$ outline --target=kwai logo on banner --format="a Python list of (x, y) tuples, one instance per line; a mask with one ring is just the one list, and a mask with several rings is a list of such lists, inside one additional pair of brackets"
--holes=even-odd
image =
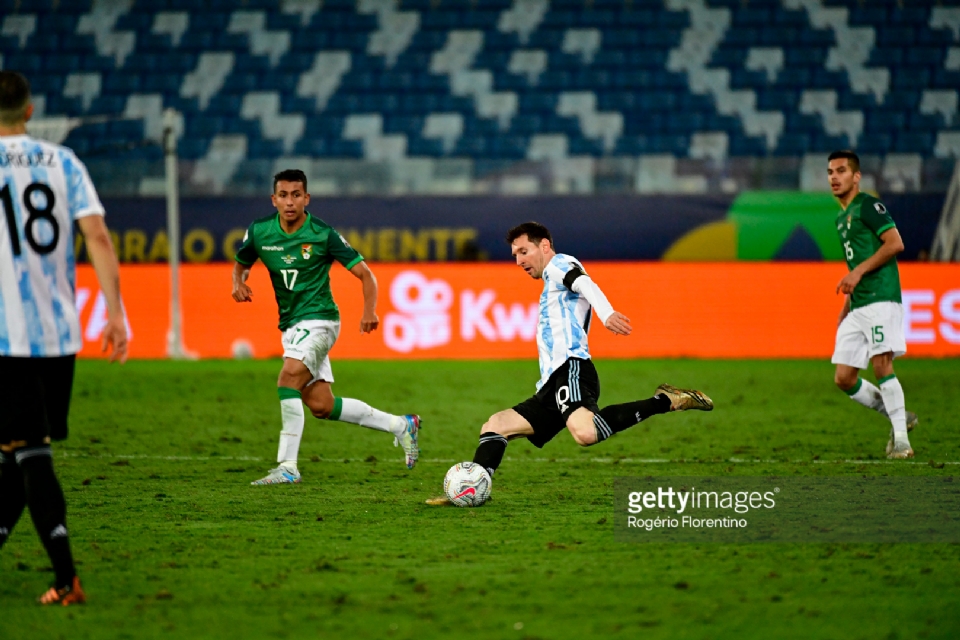
[[(449, 345), (454, 337), (451, 332), (452, 319), (451, 313), (455, 296), (453, 285), (442, 279), (428, 279), (421, 271), (407, 270), (397, 274), (390, 285), (390, 298), (395, 311), (387, 314), (384, 320), (384, 341), (387, 347), (399, 353), (409, 353), (417, 349), (427, 349)], [(538, 315), (538, 303), (523, 304), (515, 303), (508, 306), (497, 301), (497, 292), (491, 288), (477, 292), (469, 289), (459, 291), (460, 339), (467, 343), (482, 339), (489, 342), (512, 341), (516, 339), (531, 342), (535, 339)]]
[(390, 288), (390, 299), (397, 312), (387, 313), (384, 322), (384, 341), (389, 348), (400, 353), (410, 353), (414, 348), (425, 349), (449, 344), (451, 337), (451, 321), (449, 311), (453, 301), (453, 291), (451, 286), (441, 279), (429, 280), (420, 272), (411, 270), (399, 273), (394, 279)]

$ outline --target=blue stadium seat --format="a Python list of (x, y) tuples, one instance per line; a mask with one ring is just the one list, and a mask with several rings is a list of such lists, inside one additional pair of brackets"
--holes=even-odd
[(896, 90), (919, 91), (929, 86), (931, 81), (931, 72), (925, 68), (912, 68), (903, 73), (892, 74), (891, 83), (891, 87)]
[(884, 154), (889, 152), (892, 147), (892, 135), (885, 132), (876, 132), (860, 136), (857, 146), (857, 151), (861, 154)]
[(766, 143), (763, 139), (759, 138), (740, 135), (742, 136), (735, 136), (730, 140), (729, 153), (732, 156), (764, 156), (768, 154)]
[(614, 154), (621, 155), (626, 155), (630, 156), (644, 154), (649, 152), (649, 145), (646, 136), (623, 136), (618, 139)]
[(905, 57), (905, 64), (912, 66), (919, 65), (934, 66), (938, 66), (942, 65), (945, 59), (945, 50), (939, 47), (915, 47), (907, 49)]
[(42, 56), (30, 54), (16, 54), (5, 57), (4, 64), (4, 69), (18, 71), (26, 75), (31, 81), (35, 90), (36, 79), (31, 76), (40, 72), (44, 59)]
[(107, 123), (107, 137), (114, 140), (129, 141), (141, 141), (144, 136), (144, 128), (142, 120), (112, 120)]
[(849, 15), (849, 23), (852, 25), (864, 25), (871, 26), (886, 24), (888, 14), (886, 7), (878, 6), (861, 6), (857, 5), (850, 8)]
[(317, 138), (305, 136), (296, 142), (294, 149), (294, 154), (299, 155), (318, 157), (322, 157), (330, 155), (330, 146), (326, 139), (322, 138)]
[[(33, 77), (29, 78), (31, 85), (31, 90), (33, 94), (54, 94), (58, 96), (62, 93), (65, 81), (64, 77), (53, 75), (41, 74)], [(48, 111), (50, 110), (48, 102)]]
[(225, 78), (221, 91), (225, 93), (240, 94), (259, 90), (261, 85), (259, 75), (252, 73), (245, 73), (234, 71)]
[(69, 34), (63, 34), (62, 51), (74, 54), (88, 54), (96, 52), (93, 36), (87, 35)]
[(894, 24), (877, 27), (876, 30), (877, 35), (876, 42), (878, 46), (874, 49), (885, 48), (895, 46), (901, 47), (906, 46), (912, 46), (916, 40), (916, 34), (914, 29), (910, 26), (899, 24)]
[(442, 141), (432, 139), (410, 138), (408, 142), (408, 152), (410, 156), (417, 157), (444, 157), (444, 153)]
[(487, 142), (486, 138), (477, 136), (463, 136), (457, 141), (453, 156), (464, 156), (481, 157), (486, 155), (487, 151)]
[(362, 142), (353, 140), (334, 140), (330, 142), (330, 155), (335, 157), (352, 158), (359, 158), (363, 156)]
[(208, 32), (188, 31), (182, 36), (179, 48), (185, 51), (203, 52), (212, 50), (214, 45), (214, 34)]
[(730, 85), (731, 89), (738, 89), (762, 87), (768, 84), (768, 79), (765, 71), (760, 71), (741, 69), (733, 69), (730, 76)]
[(649, 152), (656, 153), (669, 153), (682, 158), (688, 154), (689, 144), (689, 137), (685, 135), (652, 135), (648, 140), (649, 144), (648, 148)]
[(76, 28), (77, 20), (76, 16), (66, 13), (56, 12), (58, 13), (42, 13), (38, 15), (37, 24), (37, 32), (54, 33), (64, 36), (73, 33)]
[(569, 140), (569, 151), (570, 155), (599, 157), (604, 155), (604, 151), (602, 142), (597, 140), (580, 137), (574, 137)]
[(261, 139), (248, 140), (248, 157), (252, 159), (271, 159), (281, 157), (284, 153), (284, 148), (283, 141), (279, 140)]
[(61, 35), (52, 33), (45, 33), (37, 31), (27, 39), (27, 47), (32, 51), (48, 54), (54, 54), (61, 51)]
[(947, 70), (941, 69), (936, 71), (933, 75), (930, 87), (944, 89), (960, 87), (960, 71)]
[(878, 133), (896, 131), (903, 129), (906, 123), (906, 117), (901, 113), (897, 111), (875, 110), (867, 113), (865, 120), (865, 131)]
[(613, 111), (630, 112), (636, 107), (637, 102), (632, 92), (615, 91), (613, 92), (605, 92), (598, 95), (597, 106), (600, 111)]
[(102, 73), (113, 72), (116, 68), (114, 60), (108, 57), (91, 54), (82, 56), (80, 70), (88, 72), (98, 72)]
[(121, 114), (125, 107), (127, 101), (125, 96), (115, 95), (111, 95), (105, 96), (101, 95), (93, 100), (91, 107), (88, 113), (91, 115), (108, 115), (113, 116)]
[(773, 155), (786, 156), (795, 156), (804, 155), (810, 146), (810, 135), (803, 133), (783, 133), (780, 137), (776, 148)]
[(131, 30), (136, 31), (140, 34), (149, 32), (154, 22), (154, 15), (147, 13), (130, 12), (119, 16), (115, 24), (115, 30)]
[(241, 108), (242, 100), (241, 95), (221, 93), (212, 97), (206, 109), (206, 113), (212, 116), (239, 116)]
[(942, 114), (926, 114), (915, 112), (909, 115), (907, 126), (908, 130), (912, 131), (927, 132), (936, 132), (943, 129), (944, 130), (948, 128), (948, 123)]
[(202, 138), (206, 139), (224, 132), (225, 127), (223, 118), (199, 114), (195, 114), (185, 120), (185, 133), (187, 137), (196, 138)]
[(521, 136), (505, 135), (501, 135), (492, 139), (487, 147), (489, 157), (516, 159), (523, 159), (526, 157), (527, 139)]
[(893, 146), (893, 151), (900, 153), (913, 153), (928, 154), (932, 153), (935, 138), (934, 135), (928, 132), (919, 132), (901, 131), (896, 134)]
[(141, 89), (141, 76), (137, 74), (116, 72), (105, 76), (102, 80), (102, 94), (126, 95), (139, 92)]
[(481, 118), (470, 116), (464, 116), (464, 136), (470, 136), (495, 137), (500, 134), (500, 130), (498, 124), (494, 121), (490, 119)]
[[(690, 11), (670, 11), (661, 0), (551, 0), (543, 20), (523, 44), (516, 33), (499, 31), (500, 13), (514, 6), (514, 0), (490, 0), (466, 5), (449, 0), (406, 0), (396, 5), (403, 11), (419, 11), (420, 27), (389, 69), (386, 56), (367, 53), (372, 34), (380, 28), (378, 14), (361, 12), (355, 0), (324, 0), (305, 29), (298, 14), (282, 13), (273, 0), (215, 0), (199, 4), (194, 0), (162, 0), (136, 4), (119, 16), (113, 29), (136, 33), (135, 47), (118, 70), (113, 54), (99, 56), (93, 35), (75, 33), (81, 15), (91, 10), (91, 0), (30, 0), (31, 11), (38, 7), (38, 27), (22, 49), (17, 35), (0, 36), (5, 68), (18, 68), (30, 76), (36, 94), (46, 97), (49, 114), (85, 115), (80, 98), (61, 95), (67, 75), (77, 72), (100, 73), (103, 88), (86, 113), (117, 116), (131, 93), (160, 93), (166, 106), (181, 109), (189, 134), (197, 138), (186, 153), (202, 157), (214, 135), (236, 133), (248, 136), (248, 157), (268, 161), (282, 153), (281, 141), (262, 138), (259, 121), (238, 117), (245, 94), (255, 91), (277, 92), (282, 113), (306, 115), (306, 132), (290, 152), (317, 157), (363, 157), (362, 143), (342, 138), (344, 117), (359, 113), (381, 113), (387, 132), (407, 135), (409, 155), (444, 156), (442, 141), (422, 138), (423, 121), (430, 113), (458, 113), (464, 118), (464, 133), (450, 155), (471, 157), (496, 171), (525, 156), (530, 137), (539, 133), (564, 133), (572, 154), (605, 155), (600, 141), (584, 137), (579, 119), (555, 114), (560, 94), (575, 91), (594, 91), (599, 111), (622, 114), (625, 129), (611, 154), (669, 153), (686, 158), (691, 134), (698, 131), (727, 131), (732, 155), (768, 155), (764, 137), (745, 135), (740, 116), (719, 114), (712, 94), (693, 94), (687, 73), (667, 70), (667, 59), (691, 23)], [(799, 155), (849, 141), (826, 135), (820, 116), (799, 114), (800, 93), (814, 89), (837, 91), (839, 111), (862, 111), (866, 118), (864, 136), (858, 141), (865, 153), (930, 153), (937, 134), (948, 125), (942, 116), (917, 113), (924, 90), (960, 88), (960, 71), (944, 69), (948, 48), (956, 46), (951, 30), (930, 28), (930, 4), (883, 0), (826, 0), (825, 5), (848, 7), (850, 25), (876, 28), (877, 40), (866, 66), (890, 69), (891, 85), (879, 104), (871, 92), (854, 93), (847, 72), (826, 70), (827, 53), (836, 43), (833, 28), (812, 29), (807, 11), (784, 8), (782, 0), (707, 0), (708, 6), (729, 8), (732, 25), (706, 65), (730, 71), (732, 89), (754, 89), (759, 111), (782, 112), (787, 120), (774, 155)], [(446, 46), (450, 30), (481, 30), (484, 42), (470, 67), (492, 72), (494, 90), (515, 93), (519, 107), (505, 132), (494, 117), (480, 117), (475, 96), (454, 96), (449, 73), (429, 73), (435, 54)], [(249, 35), (225, 31), (235, 10), (264, 10), (268, 30), (290, 33), (291, 46), (276, 65), (253, 51)], [(186, 76), (196, 70), (200, 52), (231, 51), (235, 56), (234, 68), (201, 111), (197, 97), (180, 97)], [(349, 51), (351, 62), (322, 106), (315, 97), (319, 79), (307, 75), (320, 51)], [(773, 83), (763, 71), (745, 69), (748, 49), (766, 46), (783, 48), (786, 63)], [(570, 28), (598, 28), (602, 43), (591, 61), (561, 49)], [(536, 82), (506, 69), (517, 49), (543, 49), (549, 63)], [(173, 46), (169, 35), (152, 33), (158, 11), (187, 11), (190, 19), (179, 46)], [(100, 153), (96, 138), (86, 134), (75, 136), (92, 153)], [(124, 152), (130, 157), (149, 158), (153, 152), (137, 147)], [(107, 142), (128, 146), (129, 130)], [(297, 95), (302, 84), (311, 95)]]
[(907, 24), (922, 25), (928, 23), (929, 19), (929, 8), (922, 6), (911, 6), (907, 5), (902, 8), (898, 7), (894, 8), (890, 14), (890, 22), (897, 24)]

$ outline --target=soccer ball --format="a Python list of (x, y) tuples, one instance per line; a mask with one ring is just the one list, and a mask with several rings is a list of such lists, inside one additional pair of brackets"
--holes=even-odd
[(248, 359), (253, 357), (253, 347), (250, 342), (245, 339), (241, 338), (234, 341), (231, 345), (231, 352), (234, 359), (241, 360)]
[(472, 462), (461, 462), (450, 468), (445, 477), (443, 486), (445, 494), (457, 507), (476, 507), (485, 503), (489, 497), (492, 486), (492, 480), (487, 470), (480, 465)]

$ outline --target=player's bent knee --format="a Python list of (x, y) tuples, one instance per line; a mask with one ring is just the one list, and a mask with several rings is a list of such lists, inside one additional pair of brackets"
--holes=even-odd
[(573, 437), (575, 442), (580, 446), (586, 447), (597, 443), (597, 438), (596, 429), (591, 420), (590, 424), (572, 423), (568, 423), (568, 429)]
[(311, 412), (313, 416), (319, 419), (328, 419), (333, 410), (334, 402), (332, 396), (329, 398), (319, 394), (315, 395), (317, 396), (306, 394), (303, 399), (304, 403)]
[(500, 418), (499, 414), (495, 414), (486, 421), (481, 428), (481, 434), (488, 433), (498, 433), (502, 435), (507, 435), (503, 433), (506, 429), (506, 422)]
[(856, 385), (857, 377), (856, 373), (853, 376), (842, 374), (838, 372), (835, 376), (835, 385), (842, 390), (846, 391), (852, 388)]

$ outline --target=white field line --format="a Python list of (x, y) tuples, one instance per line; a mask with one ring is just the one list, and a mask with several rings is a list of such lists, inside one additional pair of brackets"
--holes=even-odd
[[(508, 462), (569, 463), (587, 462), (605, 464), (802, 464), (804, 463), (858, 465), (869, 464), (892, 465), (929, 465), (928, 462), (913, 460), (790, 460), (733, 458), (717, 460), (654, 459), (640, 458), (580, 458), (504, 457)], [(245, 456), (167, 456), (132, 454), (92, 454), (68, 452), (56, 452), (56, 457), (73, 458), (182, 461), (233, 461), (268, 462), (266, 458)], [(365, 462), (365, 458), (323, 458), (318, 461), (323, 463)], [(461, 460), (449, 458), (424, 458), (419, 462), (434, 463), (455, 463)], [(953, 465), (960, 465), (960, 461), (935, 461), (936, 464)]]

